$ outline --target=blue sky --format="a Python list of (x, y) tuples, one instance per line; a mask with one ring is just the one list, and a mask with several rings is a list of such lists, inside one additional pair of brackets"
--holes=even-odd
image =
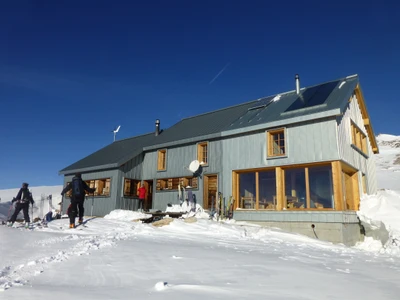
[(400, 134), (398, 123), (399, 106), (400, 32), (400, 5), (392, 1), (285, 1), (34, 1), (17, 1), (0, 1), (0, 92), (1, 106), (0, 189), (19, 187), (24, 180), (32, 186), (62, 184), (63, 180), (58, 171), (112, 142), (114, 126), (121, 125), (117, 139), (153, 131), (155, 118), (160, 118), (162, 128), (171, 126), (182, 118), (294, 89), (294, 74), (299, 73), (302, 87), (358, 73), (375, 133)]

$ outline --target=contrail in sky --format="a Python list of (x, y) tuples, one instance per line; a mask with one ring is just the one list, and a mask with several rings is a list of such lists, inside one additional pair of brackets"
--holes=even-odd
[(224, 71), (230, 64), (230, 62), (226, 64), (219, 72), (209, 83), (210, 84), (212, 84)]

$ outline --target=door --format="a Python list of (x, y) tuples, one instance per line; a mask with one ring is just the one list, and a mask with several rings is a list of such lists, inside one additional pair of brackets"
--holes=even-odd
[(345, 209), (348, 210), (358, 210), (359, 208), (360, 196), (359, 192), (358, 177), (358, 173), (356, 172), (343, 172), (344, 184), (344, 188), (345, 194), (344, 192), (345, 200)]
[(218, 176), (216, 175), (204, 175), (203, 180), (204, 185), (203, 198), (203, 208), (206, 209), (210, 209), (215, 207), (216, 197), (218, 190)]
[(146, 189), (146, 196), (144, 206), (144, 210), (148, 210), (152, 209), (152, 201), (153, 195), (152, 197), (153, 187), (153, 180), (147, 180), (143, 182), (145, 183), (144, 184)]

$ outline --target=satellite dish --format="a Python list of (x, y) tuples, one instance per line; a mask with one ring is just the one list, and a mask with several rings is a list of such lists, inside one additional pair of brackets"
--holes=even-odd
[(199, 161), (197, 160), (195, 160), (191, 162), (189, 166), (189, 170), (193, 173), (194, 173), (199, 169), (200, 165)]

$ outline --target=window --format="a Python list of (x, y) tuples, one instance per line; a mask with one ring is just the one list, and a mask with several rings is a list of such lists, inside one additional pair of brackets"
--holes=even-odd
[[(234, 172), (237, 176), (234, 183), (238, 199), (238, 208), (244, 209), (269, 210), (286, 209), (291, 210), (314, 209), (334, 209), (334, 196), (332, 170), (331, 165), (310, 165), (302, 167), (286, 167), (281, 169), (282, 181), (278, 183), (277, 169), (272, 168), (256, 171), (248, 171)], [(278, 202), (278, 192), (282, 197), (282, 202)]]
[(202, 142), (204, 143), (199, 143), (197, 149), (197, 153), (198, 161), (204, 165), (208, 165), (208, 142)]
[(140, 186), (141, 181), (133, 179), (125, 178), (124, 183), (124, 197), (137, 197), (137, 191)]
[(276, 209), (276, 171), (274, 170), (267, 170), (269, 171), (265, 171), (259, 172), (259, 209)]
[[(86, 184), (91, 188), (95, 188), (96, 189), (94, 193), (95, 196), (110, 196), (110, 187), (111, 179), (109, 178), (104, 178), (106, 179), (86, 180), (85, 179)], [(72, 196), (72, 192), (71, 190), (66, 193), (67, 198)], [(86, 192), (84, 193), (88, 194), (88, 192)], [(69, 184), (70, 182), (66, 183)]]
[(359, 128), (354, 122), (351, 122), (351, 128), (352, 144), (356, 147), (362, 152), (366, 155), (367, 155), (367, 141), (366, 136)]
[(267, 156), (270, 157), (274, 157), (283, 156), (286, 154), (285, 139), (285, 134), (284, 129), (279, 129), (277, 130), (272, 130), (267, 132), (267, 147), (268, 151)]
[(292, 169), (285, 169), (285, 201), (286, 199), (285, 207), (289, 209), (302, 209), (307, 208), (306, 197), (306, 190), (305, 169), (303, 168), (296, 168)]
[(91, 180), (85, 181), (88, 185), (90, 188), (94, 188), (96, 189), (94, 193), (95, 196), (109, 196), (110, 194), (110, 178), (106, 178), (108, 179), (103, 179)]
[(158, 161), (157, 170), (161, 171), (166, 170), (166, 158), (167, 150), (165, 149), (158, 151)]
[(333, 180), (332, 175), (332, 171), (330, 166), (320, 166), (316, 167), (308, 167), (308, 176), (310, 195), (310, 208), (315, 208), (319, 209), (326, 208), (333, 208), (334, 206), (333, 185), (332, 187)]
[(239, 208), (248, 209), (255, 209), (256, 207), (256, 175), (253, 171), (252, 173), (243, 173), (239, 174)]
[(178, 186), (184, 187), (185, 189), (188, 188), (197, 189), (198, 187), (198, 181), (197, 177), (179, 177), (175, 178), (169, 178), (159, 179), (157, 180), (156, 189), (157, 191), (168, 190), (178, 190)]

